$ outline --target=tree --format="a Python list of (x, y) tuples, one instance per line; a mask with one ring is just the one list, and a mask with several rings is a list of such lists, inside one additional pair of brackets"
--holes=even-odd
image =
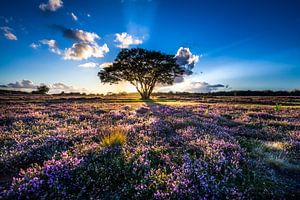
[(130, 49), (122, 49), (117, 56), (114, 61), (111, 65), (102, 69), (98, 74), (101, 82), (106, 83), (114, 84), (123, 81), (127, 81), (134, 85), (141, 96), (142, 99), (149, 99), (152, 92), (156, 84), (166, 84), (170, 85), (173, 84), (175, 78), (183, 75), (184, 71), (182, 67), (177, 64), (174, 55), (170, 55), (162, 53), (158, 51), (151, 51), (140, 48), (134, 48)]
[(40, 85), (42, 86), (38, 86), (36, 91), (32, 91), (33, 94), (47, 94), (45, 93), (49, 92), (50, 88), (49, 87), (45, 85)]

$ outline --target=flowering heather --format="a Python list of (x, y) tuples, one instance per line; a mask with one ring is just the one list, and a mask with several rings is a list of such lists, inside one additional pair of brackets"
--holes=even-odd
[(299, 197), (300, 157), (300, 108), (283, 106), (278, 109), (268, 105), (232, 104), (237, 99), (230, 99), (226, 102), (200, 102), (191, 104), (183, 102), (175, 104), (148, 102), (117, 103), (109, 102), (98, 102), (87, 100), (70, 102), (66, 100), (55, 102), (40, 101), (36, 102), (23, 100), (13, 103), (6, 100), (0, 106), (0, 199), (198, 199), (258, 199), (262, 198), (289, 199)]

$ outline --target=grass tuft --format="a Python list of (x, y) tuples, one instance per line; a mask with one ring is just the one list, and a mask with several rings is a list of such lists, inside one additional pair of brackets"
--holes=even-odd
[(126, 137), (125, 132), (118, 128), (116, 129), (115, 129), (109, 134), (105, 136), (104, 137), (101, 142), (101, 145), (105, 147), (117, 146), (121, 146), (126, 143)]
[(265, 143), (265, 147), (271, 150), (284, 150), (287, 146), (288, 145), (284, 142), (276, 141), (274, 142), (267, 142)]

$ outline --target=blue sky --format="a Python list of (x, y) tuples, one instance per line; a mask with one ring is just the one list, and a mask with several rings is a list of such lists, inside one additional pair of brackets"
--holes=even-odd
[(192, 65), (192, 73), (184, 78), (184, 81), (171, 86), (157, 89), (163, 91), (207, 91), (236, 89), (271, 90), (285, 90), (300, 89), (300, 1), (294, 0), (202, 0), (62, 0), (2, 0), (0, 10), (0, 50), (1, 54), (0, 65), (0, 85), (8, 87), (23, 89), (31, 89), (42, 83), (49, 85), (53, 91), (65, 90), (74, 91), (83, 91), (105, 93), (109, 91), (134, 91), (127, 83), (111, 86), (102, 84), (97, 76), (97, 72), (107, 63), (112, 62), (121, 48), (140, 47), (176, 55), (181, 47)]

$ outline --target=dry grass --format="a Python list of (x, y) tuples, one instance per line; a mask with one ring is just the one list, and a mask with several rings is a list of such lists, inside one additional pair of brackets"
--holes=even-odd
[(101, 145), (105, 147), (116, 146), (121, 146), (126, 143), (126, 135), (124, 131), (119, 128), (116, 128), (109, 134), (105, 136), (104, 137), (101, 142)]
[(277, 142), (266, 142), (265, 145), (266, 147), (272, 150), (272, 149), (277, 150), (283, 150), (287, 147), (287, 143), (285, 142), (275, 141)]

